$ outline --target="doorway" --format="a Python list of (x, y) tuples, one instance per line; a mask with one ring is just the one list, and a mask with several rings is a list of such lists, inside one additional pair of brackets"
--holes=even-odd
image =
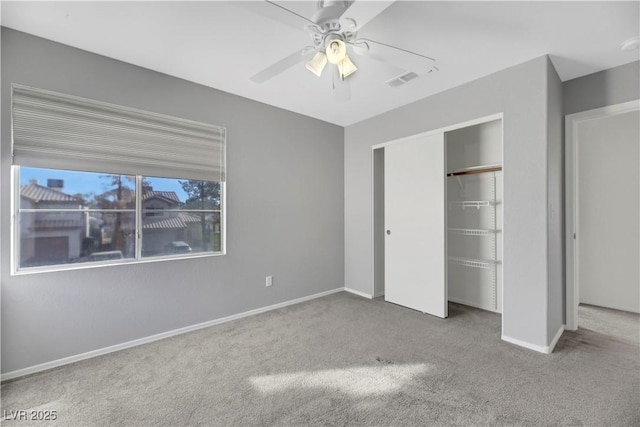
[(566, 153), (565, 160), (566, 198), (566, 325), (566, 329), (576, 330), (578, 326), (578, 307), (581, 303), (637, 313), (640, 312), (640, 225), (638, 220), (640, 213), (640, 101), (634, 101), (566, 116)]

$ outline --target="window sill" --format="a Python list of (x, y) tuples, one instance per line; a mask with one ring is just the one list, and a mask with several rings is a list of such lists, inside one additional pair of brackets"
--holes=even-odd
[(201, 253), (180, 255), (158, 256), (150, 257), (137, 260), (135, 259), (128, 259), (81, 263), (77, 264), (66, 264), (54, 266), (30, 267), (16, 270), (11, 273), (12, 276), (16, 276), (45, 273), (52, 273), (66, 271), (98, 268), (105, 267), (142, 264), (171, 261), (176, 261), (188, 259), (203, 258), (212, 258), (226, 255), (226, 252), (210, 252), (206, 253)]

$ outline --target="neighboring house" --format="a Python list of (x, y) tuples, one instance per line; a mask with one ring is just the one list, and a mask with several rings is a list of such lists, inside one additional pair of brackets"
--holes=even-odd
[[(30, 266), (72, 262), (95, 251), (120, 250), (127, 257), (132, 257), (135, 245), (135, 228), (134, 217), (130, 214), (122, 214), (119, 229), (123, 236), (120, 244), (116, 247), (113, 238), (115, 226), (115, 215), (103, 213), (97, 217), (91, 216), (86, 211), (72, 212), (51, 212), (50, 209), (76, 209), (83, 210), (87, 204), (82, 198), (63, 193), (62, 189), (42, 186), (35, 181), (21, 187), (21, 209), (46, 209), (46, 212), (23, 213), (21, 219), (21, 238), (20, 245), (22, 266)], [(142, 250), (144, 255), (149, 256), (162, 254), (173, 251), (172, 242), (186, 242), (190, 248), (202, 249), (203, 245), (201, 216), (193, 213), (177, 211), (182, 205), (176, 193), (171, 191), (154, 191), (146, 188), (143, 197), (143, 245)], [(90, 236), (94, 243), (88, 246)]]
[(142, 250), (144, 255), (151, 255), (163, 253), (170, 249), (168, 245), (173, 241), (185, 241), (192, 247), (202, 247), (201, 217), (191, 213), (174, 211), (180, 207), (180, 201), (176, 193), (171, 191), (159, 191), (147, 190), (143, 195), (142, 203), (143, 207), (143, 245)]
[[(21, 215), (20, 221), (21, 231), (20, 248), (22, 265), (41, 265), (63, 261), (73, 260), (81, 255), (82, 241), (88, 234), (88, 225), (86, 212), (28, 212)], [(84, 209), (85, 201), (81, 198), (63, 193), (61, 188), (54, 188), (42, 186), (35, 181), (21, 187), (20, 194), (21, 209)]]

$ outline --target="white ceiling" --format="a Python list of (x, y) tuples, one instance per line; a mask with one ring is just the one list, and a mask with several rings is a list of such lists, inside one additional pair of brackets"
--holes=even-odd
[[(319, 78), (307, 71), (301, 62), (269, 81), (259, 84), (249, 80), (252, 75), (311, 43), (302, 23), (298, 28), (264, 16), (259, 10), (274, 8), (274, 16), (284, 18), (275, 6), (249, 2), (200, 1), (194, 2), (177, 1), (43, 2), (2, 1), (1, 21), (4, 26), (239, 95), (343, 126), (349, 125), (411, 102), (545, 54), (549, 55), (563, 81), (640, 59), (638, 51), (624, 52), (620, 49), (621, 42), (639, 35), (639, 1), (537, 2), (510, 2), (396, 1), (373, 19), (360, 31), (359, 36), (383, 42), (436, 58), (438, 70), (397, 88), (388, 87), (384, 82), (401, 74), (403, 70), (365, 57), (351, 55), (359, 70), (348, 78), (351, 96), (349, 101), (333, 96), (328, 70)], [(296, 2), (277, 2), (309, 18), (313, 15), (316, 5), (314, 1)]]

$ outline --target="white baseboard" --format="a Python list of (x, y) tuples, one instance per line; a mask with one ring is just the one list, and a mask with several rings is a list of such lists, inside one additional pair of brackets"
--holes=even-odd
[(344, 290), (344, 291), (363, 297), (369, 299), (373, 299), (372, 295), (367, 293), (362, 292), (357, 290), (345, 287)]
[(548, 347), (540, 346), (520, 340), (503, 335), (501, 337), (502, 340), (519, 346), (542, 353), (549, 354)]
[(541, 346), (530, 343), (503, 335), (501, 337), (502, 340), (522, 347), (542, 353), (546, 354), (550, 354), (554, 348), (561, 336), (564, 331), (564, 325), (562, 325), (548, 346)]
[(549, 353), (553, 352), (554, 349), (557, 343), (565, 330), (565, 325), (561, 325), (559, 329), (556, 333), (549, 346)]
[(331, 290), (272, 305), (217, 319), (169, 331), (115, 345), (98, 349), (72, 356), (67, 357), (25, 368), (5, 373), (0, 376), (0, 381), (8, 380), (32, 374), (87, 359), (121, 350), (156, 341), (178, 335), (231, 321), (277, 309), (326, 296), (332, 294), (345, 291), (344, 287)]

